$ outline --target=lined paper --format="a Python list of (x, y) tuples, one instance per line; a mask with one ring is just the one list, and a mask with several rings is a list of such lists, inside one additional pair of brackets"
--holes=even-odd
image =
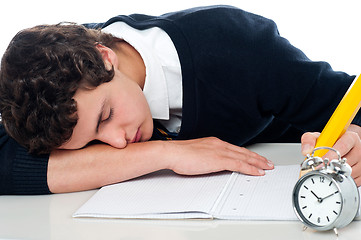
[(213, 217), (209, 213), (230, 177), (231, 173), (227, 172), (198, 176), (183, 176), (175, 174), (173, 172), (164, 170), (142, 177), (125, 182), (120, 183), (103, 187), (72, 216), (77, 217), (93, 217), (116, 218), (153, 218), (157, 219), (162, 218), (209, 218)]
[(291, 198), (293, 187), (298, 178), (299, 170), (299, 165), (290, 165), (288, 166), (276, 166), (274, 170), (266, 171), (266, 176), (250, 176), (237, 173), (225, 172), (199, 176), (181, 176), (169, 171), (161, 171), (128, 181), (103, 187), (79, 209), (74, 213), (73, 217), (123, 218), (166, 219), (209, 218), (249, 220), (295, 220), (296, 218), (293, 212)]
[(223, 201), (219, 203), (214, 213), (212, 213), (216, 218), (225, 219), (254, 220), (296, 220), (296, 216), (293, 211), (292, 202), (292, 194), (293, 188), (298, 179), (299, 172), (300, 170), (299, 165), (291, 165), (289, 166), (276, 166), (274, 170), (266, 171), (266, 175), (258, 177), (245, 175), (237, 173), (233, 173), (233, 181), (232, 186), (230, 186), (227, 193), (222, 197)]

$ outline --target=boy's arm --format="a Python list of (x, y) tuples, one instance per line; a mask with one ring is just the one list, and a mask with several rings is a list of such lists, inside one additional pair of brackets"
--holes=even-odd
[(220, 171), (224, 170), (237, 171), (248, 174), (257, 175), (263, 175), (263, 169), (272, 169), (273, 165), (264, 158), (244, 148), (238, 147), (222, 141), (216, 138), (206, 138), (182, 141), (154, 141), (130, 144), (125, 149), (118, 149), (102, 144), (94, 145), (78, 150), (57, 150), (48, 155), (35, 156), (27, 153), (26, 149), (21, 146), (6, 134), (4, 128), (0, 124), (0, 194), (43, 194), (78, 191), (98, 188), (105, 185), (123, 181), (161, 169), (171, 169), (180, 174), (200, 174)]
[(127, 180), (152, 172), (162, 169), (170, 169), (180, 174), (190, 175), (216, 172), (224, 170), (235, 171), (253, 175), (264, 175), (264, 169), (272, 169), (274, 166), (263, 157), (244, 148), (232, 145), (216, 138), (203, 138), (199, 139), (180, 141), (153, 141), (129, 144), (125, 149), (118, 149), (102, 144), (93, 145), (83, 149), (77, 150), (58, 150), (51, 153), (48, 166), (48, 184), (50, 191), (54, 193), (79, 191), (97, 188), (102, 186)]

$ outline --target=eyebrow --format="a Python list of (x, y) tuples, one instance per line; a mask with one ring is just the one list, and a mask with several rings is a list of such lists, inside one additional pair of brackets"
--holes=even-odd
[(98, 133), (100, 123), (102, 122), (102, 117), (105, 104), (105, 99), (103, 99), (100, 110), (98, 114), (98, 118), (96, 127), (95, 132)]

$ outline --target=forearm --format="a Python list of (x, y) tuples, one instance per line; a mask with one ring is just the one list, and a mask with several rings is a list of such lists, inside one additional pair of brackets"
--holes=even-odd
[(49, 159), (47, 179), (50, 191), (54, 193), (69, 192), (79, 191), (93, 189), (134, 178), (142, 175), (162, 169), (167, 168), (166, 159), (161, 153), (163, 145), (161, 141), (151, 141), (149, 142), (130, 144), (125, 149), (118, 149), (102, 144), (93, 145), (83, 149), (77, 150), (57, 150), (52, 152)]
[(219, 139), (210, 137), (190, 140), (178, 141), (151, 141), (147, 142), (130, 144), (125, 149), (119, 149), (113, 148), (107, 145), (93, 145), (81, 150), (62, 150), (54, 151), (50, 156), (48, 167), (48, 184), (50, 191), (54, 193), (80, 191), (102, 187), (102, 186), (127, 180), (152, 172), (162, 169), (170, 169), (179, 174), (194, 175), (203, 174), (227, 170), (230, 171), (236, 171), (247, 174), (256, 175), (264, 175), (264, 169), (273, 169), (273, 164), (263, 157), (246, 149), (230, 144)]

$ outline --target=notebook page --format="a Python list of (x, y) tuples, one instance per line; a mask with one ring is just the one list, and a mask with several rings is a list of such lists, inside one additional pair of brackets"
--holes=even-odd
[(298, 179), (300, 169), (299, 165), (288, 165), (284, 166), (275, 166), (275, 169), (271, 171), (266, 171), (266, 176), (249, 176), (236, 173), (232, 176), (233, 182), (223, 198), (223, 202), (220, 202), (214, 214), (216, 218), (225, 219), (256, 220), (297, 220), (296, 216), (293, 211), (292, 202), (292, 194), (293, 188)]
[(73, 217), (93, 217), (116, 218), (165, 218), (169, 219), (186, 218), (210, 218), (209, 212), (226, 184), (232, 173), (227, 172), (198, 176), (181, 176), (169, 171), (164, 170), (129, 181), (103, 187), (74, 214)]

